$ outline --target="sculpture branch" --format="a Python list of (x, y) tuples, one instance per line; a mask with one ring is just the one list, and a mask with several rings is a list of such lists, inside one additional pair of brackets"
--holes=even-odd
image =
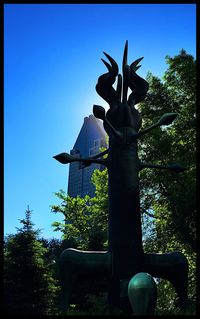
[(182, 166), (178, 164), (173, 164), (166, 166), (164, 165), (150, 164), (140, 162), (140, 170), (144, 169), (145, 168), (151, 168), (162, 169), (166, 169), (171, 170), (177, 173), (178, 173), (182, 172), (186, 170), (187, 169)]
[(137, 132), (137, 138), (138, 138), (142, 136), (150, 131), (155, 128), (159, 126), (166, 125), (168, 125), (172, 124), (172, 123), (175, 119), (177, 117), (177, 113), (165, 113), (159, 120), (159, 121), (149, 127), (144, 129), (145, 130), (141, 130), (138, 134)]
[(88, 166), (93, 163), (98, 164), (102, 164), (106, 166), (107, 164), (107, 160), (105, 159), (99, 159), (92, 157), (85, 158), (81, 158), (75, 157), (67, 153), (61, 153), (52, 157), (56, 159), (56, 160), (63, 164), (67, 164), (73, 162), (81, 162), (85, 164), (85, 166)]
[(110, 149), (106, 149), (106, 150), (98, 154), (91, 157), (89, 158), (94, 159), (95, 159), (103, 156), (107, 154), (108, 154), (109, 150)]

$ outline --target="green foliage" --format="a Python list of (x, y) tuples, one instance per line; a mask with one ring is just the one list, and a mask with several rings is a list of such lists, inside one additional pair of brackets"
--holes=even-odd
[[(165, 221), (165, 231), (168, 236), (175, 233), (177, 240), (188, 243), (194, 252), (196, 249), (196, 205), (195, 201), (196, 195), (196, 171), (195, 154), (196, 150), (195, 139), (196, 134), (195, 119), (195, 88), (196, 84), (195, 73), (195, 63), (192, 56), (188, 55), (183, 49), (181, 53), (173, 58), (167, 57), (167, 62), (169, 66), (164, 76), (164, 83), (149, 73), (148, 77), (148, 81), (150, 85), (150, 89), (146, 99), (139, 106), (143, 116), (144, 126), (147, 126), (161, 116), (164, 112), (177, 112), (178, 116), (174, 124), (167, 128), (159, 128), (144, 136), (140, 143), (140, 157), (142, 161), (164, 164), (169, 164), (175, 162), (181, 163), (186, 169), (185, 173), (178, 174), (171, 172), (152, 170), (143, 170), (140, 175), (141, 192), (143, 208), (143, 212), (148, 214), (150, 209), (154, 210), (157, 221), (157, 233), (159, 229), (159, 223)], [(189, 86), (188, 80), (188, 76), (191, 82)]]
[[(148, 217), (153, 214), (155, 227), (153, 234), (157, 237), (149, 238), (145, 241), (145, 252), (158, 252), (163, 253), (178, 250), (182, 252), (187, 257), (189, 264), (189, 297), (193, 305), (193, 312), (196, 296), (196, 211), (196, 147), (195, 142), (196, 132), (196, 128), (195, 124), (196, 120), (195, 108), (196, 98), (196, 85), (195, 62), (192, 56), (187, 54), (183, 49), (179, 55), (172, 58), (167, 55), (166, 60), (169, 66), (163, 77), (163, 82), (151, 74), (148, 74), (148, 80), (150, 87), (147, 97), (139, 106), (143, 116), (143, 123), (144, 127), (148, 126), (154, 122), (163, 114), (169, 112), (177, 112), (178, 116), (174, 123), (168, 127), (159, 128), (146, 135), (140, 140), (139, 155), (141, 160), (148, 163), (154, 163), (167, 165), (176, 162), (181, 164), (186, 167), (186, 171), (179, 174), (168, 171), (146, 169), (140, 172), (141, 198), (142, 214)], [(158, 312), (165, 311), (166, 314), (171, 312), (178, 313), (174, 305), (177, 298), (173, 287), (167, 282), (162, 280), (159, 284), (159, 294), (157, 306)], [(167, 289), (167, 295), (163, 294)]]
[(55, 222), (52, 224), (55, 229), (62, 231), (64, 239), (74, 239), (76, 247), (81, 249), (96, 250), (102, 250), (106, 248), (107, 242), (107, 234), (108, 212), (108, 206), (107, 181), (107, 169), (102, 170), (104, 171), (95, 170), (93, 175), (92, 180), (96, 187), (96, 195), (94, 198), (90, 198), (87, 194), (83, 199), (79, 195), (75, 198), (70, 197), (66, 195), (62, 190), (55, 195), (62, 200), (62, 204), (56, 206), (52, 204), (52, 211), (56, 213), (58, 212), (64, 214), (64, 220), (62, 223), (58, 222)]
[(17, 234), (8, 236), (5, 241), (4, 252), (4, 277), (5, 297), (5, 301), (4, 305), (5, 309), (5, 314), (25, 315), (34, 314), (43, 315), (56, 314), (57, 311), (55, 307), (56, 297), (60, 289), (57, 282), (53, 277), (51, 264), (47, 263), (47, 259), (45, 257), (46, 250), (38, 239), (38, 235), (39, 231), (33, 229), (33, 224), (31, 221), (31, 213), (29, 209), (26, 212), (26, 217), (20, 221), (23, 227), (18, 230)]

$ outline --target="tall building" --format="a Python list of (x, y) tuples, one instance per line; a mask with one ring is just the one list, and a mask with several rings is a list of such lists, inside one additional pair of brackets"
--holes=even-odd
[[(99, 147), (107, 147), (106, 142), (106, 134), (101, 121), (97, 119), (92, 115), (89, 116), (84, 118), (84, 122), (78, 136), (73, 148), (70, 152), (70, 154), (79, 157), (88, 157), (93, 156), (99, 153)], [(68, 195), (72, 197), (78, 196), (83, 197), (86, 195), (93, 197), (95, 196), (95, 188), (91, 181), (92, 174), (96, 168), (101, 170), (105, 168), (103, 165), (97, 164), (92, 164), (88, 167), (84, 167), (81, 162), (72, 162), (69, 167), (68, 190)]]

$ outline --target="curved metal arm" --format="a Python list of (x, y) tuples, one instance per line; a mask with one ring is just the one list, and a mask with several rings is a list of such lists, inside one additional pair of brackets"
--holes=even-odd
[(106, 149), (106, 150), (98, 154), (91, 157), (89, 158), (94, 159), (95, 159), (103, 156), (107, 154), (108, 154), (109, 150), (110, 149)]
[(93, 105), (93, 113), (95, 117), (104, 121), (116, 137), (121, 138), (122, 138), (122, 137), (121, 133), (116, 130), (108, 120), (106, 117), (105, 110), (102, 106), (98, 105)]
[(159, 120), (159, 121), (147, 128), (141, 131), (137, 134), (137, 138), (141, 137), (142, 136), (151, 130), (159, 126), (165, 125), (169, 125), (172, 124), (172, 123), (175, 119), (177, 117), (177, 113), (165, 113)]
[(93, 157), (94, 158), (87, 157), (89, 158), (81, 158), (75, 157), (67, 153), (61, 153), (52, 157), (56, 159), (56, 160), (63, 164), (67, 164), (73, 162), (80, 162), (85, 163), (85, 166), (88, 166), (93, 163), (107, 165), (107, 159), (97, 159)]
[(141, 161), (140, 166), (140, 170), (141, 170), (145, 168), (151, 168), (164, 169), (168, 169), (173, 171), (177, 173), (178, 173), (182, 172), (186, 170), (187, 169), (179, 164), (173, 164), (165, 166), (165, 165), (150, 164), (142, 163)]

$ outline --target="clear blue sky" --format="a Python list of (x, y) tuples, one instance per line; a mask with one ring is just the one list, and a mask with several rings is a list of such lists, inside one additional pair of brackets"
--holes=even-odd
[(196, 49), (196, 4), (190, 4), (15, 4), (6, 4), (4, 8), (4, 226), (4, 234), (16, 233), (15, 227), (20, 227), (19, 219), (24, 218), (27, 205), (33, 210), (32, 219), (36, 228), (42, 229), (41, 236), (48, 238), (61, 238), (61, 233), (54, 232), (51, 225), (53, 221), (62, 220), (62, 215), (51, 213), (50, 205), (61, 203), (53, 194), (61, 189), (67, 191), (68, 173), (68, 166), (59, 163), (51, 157), (62, 152), (69, 152), (72, 148), (82, 125), (84, 117), (92, 113), (93, 104), (105, 105), (104, 101), (96, 94), (95, 87), (98, 77), (107, 70), (101, 60), (104, 51), (111, 55), (117, 62), (121, 69), (122, 58), (125, 41), (129, 40), (129, 50), (128, 59), (129, 63), (138, 58), (144, 56), (141, 69), (137, 72), (144, 78), (149, 70), (155, 75), (161, 77), (166, 69), (165, 55), (175, 56), (183, 48), (195, 57)]

